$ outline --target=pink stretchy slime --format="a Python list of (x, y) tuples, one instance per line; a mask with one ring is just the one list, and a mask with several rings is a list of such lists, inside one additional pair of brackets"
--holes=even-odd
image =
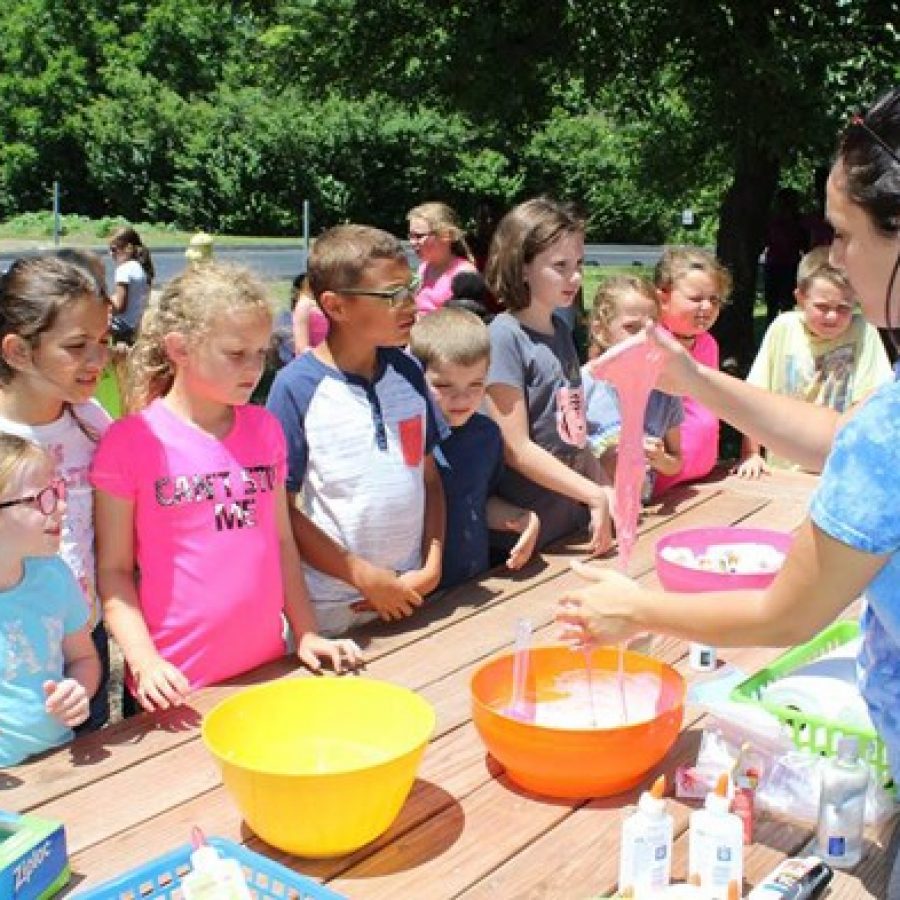
[(643, 443), (644, 435), (644, 416), (648, 398), (662, 367), (664, 353), (641, 333), (613, 347), (589, 364), (592, 377), (611, 383), (617, 389), (621, 419), (621, 426), (614, 483), (615, 497), (613, 516), (616, 527), (619, 566), (623, 573), (627, 574), (631, 553), (635, 543), (642, 485), (646, 474), (646, 460)]

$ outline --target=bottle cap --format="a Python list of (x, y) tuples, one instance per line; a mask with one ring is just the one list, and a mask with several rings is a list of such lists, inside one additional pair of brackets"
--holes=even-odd
[(664, 796), (666, 784), (665, 777), (666, 776), (662, 775), (658, 777), (649, 790), (641, 794), (638, 803), (638, 809), (643, 813), (656, 817), (661, 817), (665, 811), (665, 803)]
[(727, 813), (730, 809), (729, 786), (729, 777), (726, 772), (718, 778), (715, 789), (709, 792), (706, 797), (705, 806), (708, 810), (720, 813)]

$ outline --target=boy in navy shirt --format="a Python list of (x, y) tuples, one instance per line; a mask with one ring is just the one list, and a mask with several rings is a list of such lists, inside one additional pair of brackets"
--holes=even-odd
[(513, 505), (493, 494), (503, 468), (503, 445), (499, 428), (490, 418), (476, 411), (483, 400), (490, 355), (490, 340), (487, 328), (475, 314), (463, 309), (446, 307), (419, 320), (411, 331), (410, 351), (422, 364), (433, 395), (451, 429), (451, 434), (440, 443), (434, 454), (443, 485), (446, 501), (447, 521), (440, 587), (447, 588), (479, 575), (490, 568), (489, 530), (512, 532), (519, 535), (505, 562), (510, 569), (519, 569), (531, 558), (538, 536), (540, 523), (536, 513)]
[(376, 617), (395, 620), (409, 615), (440, 582), (445, 513), (442, 484), (431, 452), (447, 429), (435, 413), (421, 369), (403, 350), (415, 320), (415, 284), (401, 243), (392, 235), (368, 226), (347, 225), (329, 229), (316, 240), (308, 264), (309, 289), (331, 325), (325, 341), (279, 370), (267, 404), (281, 422), (287, 439), (287, 489), (292, 502), (292, 523), (321, 634), (336, 635)]

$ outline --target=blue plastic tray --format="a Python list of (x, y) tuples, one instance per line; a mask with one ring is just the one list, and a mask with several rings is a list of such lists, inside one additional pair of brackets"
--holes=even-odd
[[(241, 864), (252, 896), (260, 900), (347, 900), (342, 896), (312, 880), (243, 846), (222, 838), (210, 837), (207, 842), (216, 848), (222, 856), (235, 859)], [(190, 871), (191, 846), (187, 844), (95, 888), (76, 894), (82, 900), (177, 900), (182, 897), (180, 886), (182, 878)]]

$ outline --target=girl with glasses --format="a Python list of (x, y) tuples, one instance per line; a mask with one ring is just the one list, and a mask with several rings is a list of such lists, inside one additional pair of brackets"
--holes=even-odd
[(103, 675), (100, 689), (93, 696), (90, 716), (81, 728), (91, 730), (101, 727), (109, 717), (107, 686), (109, 670), (109, 649), (96, 588), (94, 545), (93, 494), (87, 475), (98, 439), (109, 423), (109, 416), (93, 398), (108, 359), (109, 305), (96, 276), (88, 267), (49, 256), (17, 261), (0, 281), (0, 433), (14, 434), (39, 444), (50, 454), (69, 491), (62, 523), (60, 553), (80, 586), (92, 636), (102, 663)]
[(439, 202), (428, 202), (412, 208), (407, 215), (409, 226), (409, 240), (420, 261), (417, 274), (420, 283), (416, 298), (416, 304), (419, 314), (426, 314), (443, 307), (452, 296), (452, 280), (459, 272), (476, 272), (475, 265), (454, 211), (446, 204)]
[(88, 628), (89, 614), (81, 592), (68, 566), (57, 556), (64, 510), (64, 483), (56, 477), (51, 456), (35, 444), (15, 435), (0, 434), (0, 593), (0, 766), (12, 765), (73, 739), (73, 728), (88, 719), (90, 698), (100, 685), (101, 665)]

